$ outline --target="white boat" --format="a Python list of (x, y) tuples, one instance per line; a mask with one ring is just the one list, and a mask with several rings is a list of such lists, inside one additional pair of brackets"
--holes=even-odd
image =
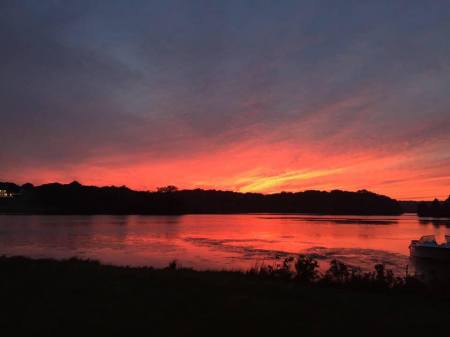
[(445, 235), (446, 243), (438, 244), (436, 240), (434, 235), (428, 235), (422, 237), (418, 240), (412, 240), (409, 247), (410, 251), (410, 256), (417, 258), (424, 258), (438, 260), (443, 260), (450, 261), (450, 235)]

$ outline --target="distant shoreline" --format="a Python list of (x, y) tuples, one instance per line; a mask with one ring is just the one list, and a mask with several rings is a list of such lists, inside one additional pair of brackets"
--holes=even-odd
[[(418, 215), (416, 212), (405, 212), (398, 214), (359, 214), (355, 213), (351, 214), (327, 213), (296, 213), (292, 212), (288, 213), (284, 212), (245, 212), (237, 213), (239, 212), (227, 213), (182, 213), (178, 214), (174, 213), (109, 213), (36, 213), (18, 212), (12, 213), (4, 212), (0, 212), (0, 215), (52, 215), (56, 216), (60, 215), (75, 216), (79, 215), (94, 216), (119, 216), (123, 215), (130, 216), (173, 216), (196, 215), (265, 215), (263, 214), (272, 215), (288, 215), (311, 216), (352, 216), (350, 217), (359, 216), (385, 216), (387, 217), (392, 216), (413, 215), (425, 220), (434, 219), (433, 217), (427, 217)], [(438, 218), (443, 220), (448, 219), (450, 220), (450, 216), (449, 218)]]
[(126, 187), (107, 187), (85, 186), (74, 182), (70, 184), (62, 184), (56, 183), (37, 186), (26, 184), (21, 186), (11, 183), (0, 183), (0, 188), (12, 197), (0, 198), (0, 213), (79, 215), (86, 214), (147, 215), (222, 214), (243, 214), (252, 213), (293, 214), (348, 215), (398, 215), (404, 212), (399, 202), (391, 198), (364, 190), (353, 192), (334, 190), (329, 192), (312, 190), (301, 192), (284, 192), (271, 194), (251, 193), (211, 190), (179, 190), (173, 186), (164, 187), (155, 192), (146, 192), (134, 191)]
[(43, 215), (66, 216), (78, 216), (82, 215), (91, 216), (175, 216), (198, 215), (265, 215), (263, 214), (272, 215), (288, 215), (321, 216), (388, 216), (415, 215), (419, 217), (416, 213), (410, 212), (406, 212), (398, 214), (377, 214), (355, 213), (352, 214), (348, 213), (318, 213), (296, 212), (224, 212), (195, 213), (43, 213), (21, 212), (0, 212), (0, 215)]

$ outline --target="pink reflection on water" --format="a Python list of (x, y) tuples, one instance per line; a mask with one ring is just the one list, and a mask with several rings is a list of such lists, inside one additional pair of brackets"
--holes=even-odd
[(370, 270), (375, 263), (383, 263), (401, 273), (408, 263), (408, 245), (411, 240), (427, 234), (435, 234), (439, 239), (450, 232), (449, 226), (421, 223), (415, 215), (389, 216), (340, 216), (244, 214), (240, 215), (131, 216), (0, 216), (0, 254), (61, 258), (75, 256), (98, 259), (103, 262), (121, 265), (143, 265), (161, 267), (176, 259), (184, 266), (200, 269), (247, 269), (258, 263), (271, 263), (291, 254), (308, 253), (320, 260), (323, 269), (331, 259), (336, 258), (344, 262)]

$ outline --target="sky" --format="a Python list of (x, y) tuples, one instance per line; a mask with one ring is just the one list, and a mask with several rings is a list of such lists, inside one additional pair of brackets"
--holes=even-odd
[(397, 0), (199, 1), (153, 1), (121, 0), (97, 1), (1, 0), (0, 8), (0, 181), (43, 183), (79, 181), (84, 184), (103, 185), (124, 185), (141, 190), (153, 190), (157, 187), (172, 184), (182, 188), (208, 188), (267, 193), (313, 189), (369, 190), (401, 199), (424, 200), (449, 197), (450, 188), (450, 0)]

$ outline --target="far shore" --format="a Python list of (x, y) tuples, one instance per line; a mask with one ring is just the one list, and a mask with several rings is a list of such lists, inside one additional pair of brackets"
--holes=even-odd
[(172, 216), (195, 215), (266, 215), (284, 215), (293, 216), (297, 215), (302, 216), (349, 216), (353, 217), (357, 216), (390, 217), (394, 217), (404, 215), (417, 215), (415, 212), (407, 212), (399, 214), (375, 214), (353, 213), (323, 213), (301, 212), (209, 212), (193, 213), (195, 212), (187, 213), (138, 213), (140, 212), (132, 213), (91, 213), (75, 212), (71, 213), (55, 212), (25, 212), (27, 211), (16, 212), (0, 211), (0, 215), (44, 215), (77, 216), (81, 215), (92, 216), (134, 216), (132, 215), (141, 216)]
[(252, 193), (244, 193), (229, 191), (195, 189), (191, 190), (179, 190), (174, 186), (167, 186), (156, 191), (134, 191), (124, 186), (120, 187), (111, 186), (107, 187), (85, 186), (77, 182), (66, 184), (54, 183), (37, 186), (30, 184), (19, 185), (12, 183), (0, 183), (0, 187), (9, 198), (0, 198), (0, 213), (55, 214), (153, 214), (157, 215), (202, 214), (279, 213), (340, 214), (371, 215), (398, 215), (404, 212), (399, 202), (391, 198), (365, 190), (361, 190), (354, 192), (338, 190), (326, 191), (311, 190), (300, 192), (283, 192), (270, 194)]

